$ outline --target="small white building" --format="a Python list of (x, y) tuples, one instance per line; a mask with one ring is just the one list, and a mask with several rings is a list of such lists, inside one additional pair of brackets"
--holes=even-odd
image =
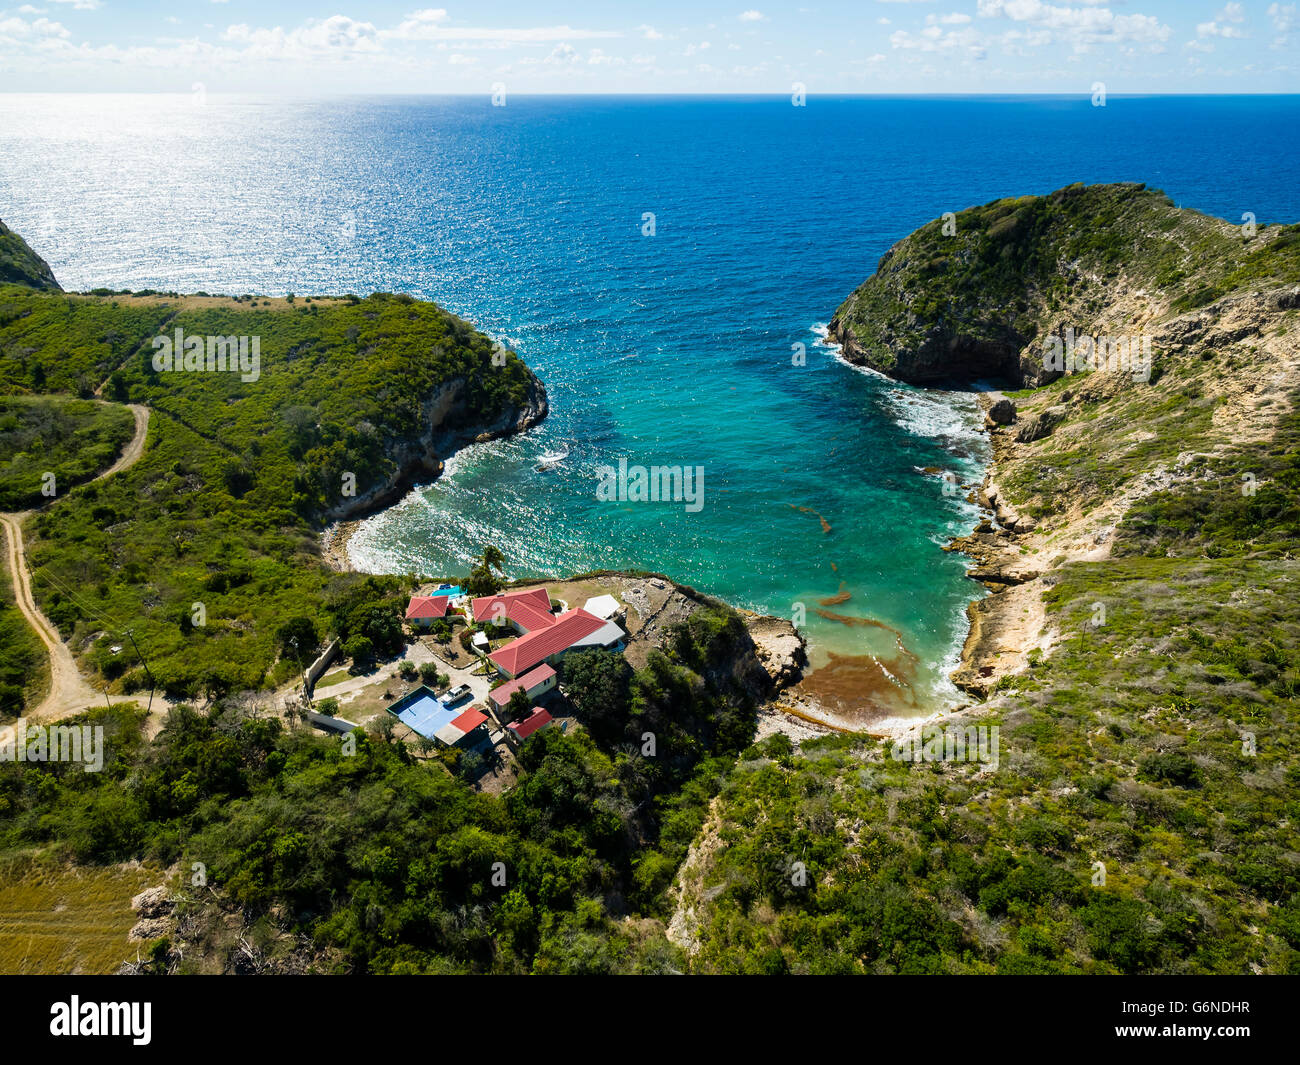
[(624, 609), (614, 596), (606, 594), (588, 599), (583, 608), (586, 611), (603, 620), (608, 621), (621, 617)]

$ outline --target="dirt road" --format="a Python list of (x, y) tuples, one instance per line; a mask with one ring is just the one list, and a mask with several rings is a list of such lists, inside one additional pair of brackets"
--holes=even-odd
[[(46, 648), (50, 661), (51, 677), (50, 690), (37, 708), (26, 715), (34, 721), (51, 720), (69, 716), (103, 700), (103, 695), (88, 684), (79, 672), (71, 652), (61, 639), (56, 629), (37, 607), (32, 592), (21, 527), (29, 512), (0, 514), (0, 524), (4, 528), (6, 544), (5, 555), (18, 607)], [(149, 408), (132, 404), (130, 408), (135, 420), (135, 433), (117, 461), (94, 480), (100, 480), (130, 467), (143, 455), (149, 419)]]

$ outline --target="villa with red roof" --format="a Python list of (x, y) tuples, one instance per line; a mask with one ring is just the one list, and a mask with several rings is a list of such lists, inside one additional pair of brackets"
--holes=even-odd
[(513, 591), (474, 599), (472, 604), (473, 616), (480, 623), (510, 626), (521, 635), (556, 624), (556, 617), (552, 614), (549, 593), (545, 587), (523, 591)]
[(405, 615), (405, 620), (414, 626), (427, 627), (435, 620), (445, 617), (451, 599), (446, 596), (411, 596)]
[(619, 645), (626, 635), (616, 623), (602, 619), (582, 609), (574, 609), (555, 617), (551, 625), (538, 628), (492, 653), (488, 657), (502, 675), (512, 679), (523, 675), (544, 663), (554, 666), (564, 654), (570, 651), (592, 647), (610, 648)]

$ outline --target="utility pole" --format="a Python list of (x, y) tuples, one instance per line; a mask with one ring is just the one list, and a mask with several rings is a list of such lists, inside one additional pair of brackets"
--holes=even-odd
[(149, 701), (147, 712), (151, 712), (153, 694), (156, 687), (156, 683), (151, 672), (138, 647), (134, 638), (132, 629), (126, 629), (126, 633), (140, 662), (146, 673), (151, 685)]

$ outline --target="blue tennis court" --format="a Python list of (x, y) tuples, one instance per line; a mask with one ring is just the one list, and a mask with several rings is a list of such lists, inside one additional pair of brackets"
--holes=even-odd
[(422, 686), (387, 708), (395, 716), (414, 731), (427, 738), (433, 739), (437, 731), (459, 716), (462, 711), (445, 707), (427, 687)]

